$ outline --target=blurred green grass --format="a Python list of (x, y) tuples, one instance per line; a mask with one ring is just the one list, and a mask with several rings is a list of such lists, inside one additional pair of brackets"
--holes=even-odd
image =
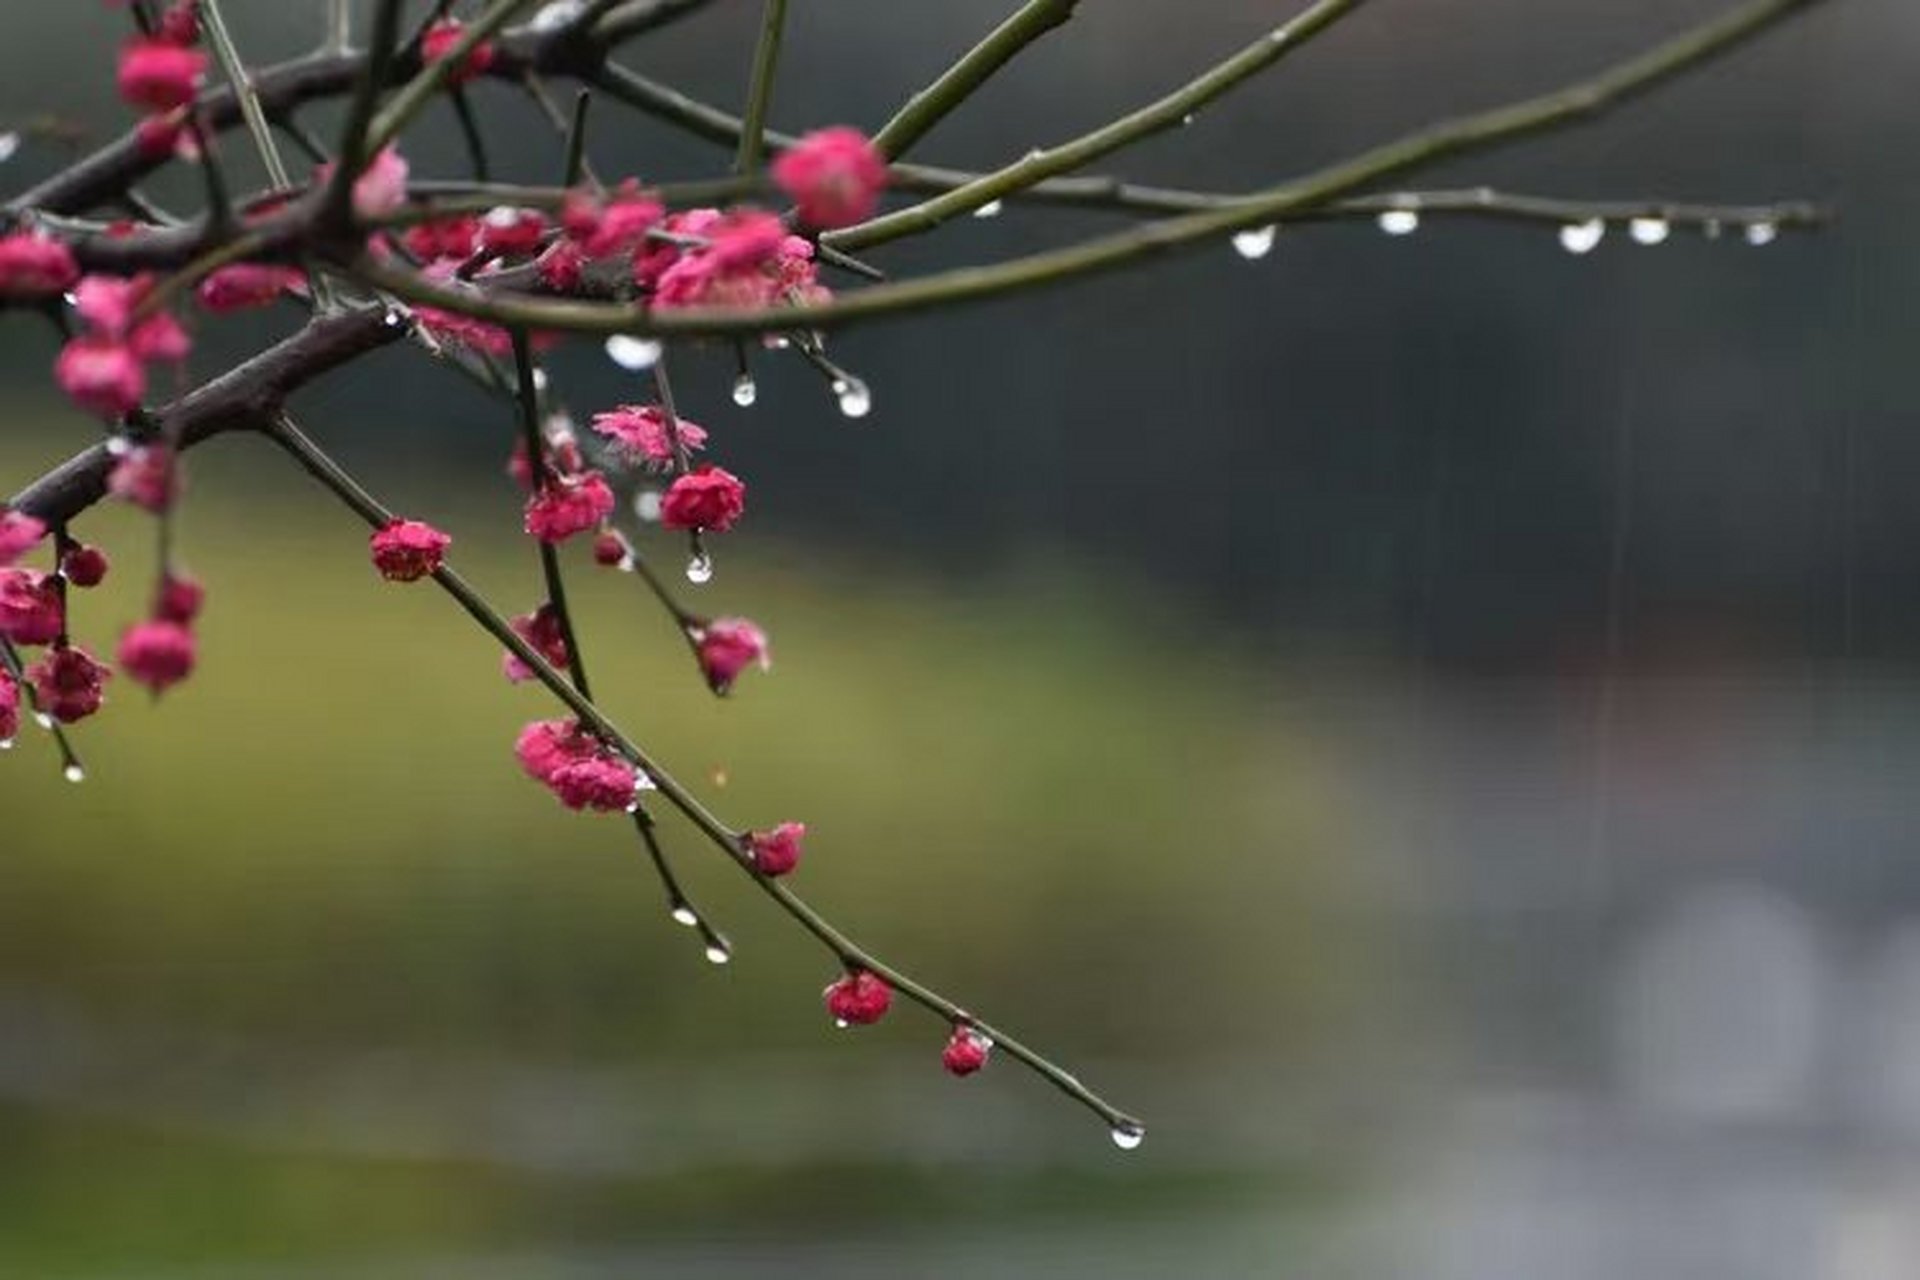
[[(716, 973), (665, 916), (659, 892), (625, 823), (569, 814), (518, 774), (509, 748), (519, 723), (552, 713), (542, 693), (500, 680), (497, 648), (431, 587), (382, 584), (364, 562), (365, 531), (251, 441), (224, 441), (198, 455), (180, 533), (186, 563), (210, 586), (200, 675), (156, 706), (125, 682), (77, 738), (92, 776), (79, 788), (61, 783), (49, 744), (32, 731), (0, 764), (0, 994), (146, 1045), (246, 1045), (227, 1080), (218, 1050), (177, 1067), (200, 1090), (230, 1088), (233, 1107), (292, 1115), (278, 1130), (315, 1140), (261, 1141), (147, 1115), (147, 1069), (0, 1109), (0, 1180), (38, 1193), (0, 1197), (0, 1267), (46, 1274), (155, 1257), (351, 1254), (401, 1241), (451, 1246), (530, 1233), (555, 1195), (577, 1210), (557, 1231), (617, 1236), (670, 1223), (687, 1204), (723, 1223), (764, 1204), (767, 1172), (687, 1159), (638, 1181), (623, 1173), (584, 1197), (577, 1180), (369, 1150), (336, 1140), (325, 1111), (302, 1115), (277, 1064), (409, 1053), (609, 1070), (741, 1068), (791, 1055), (825, 1078), (796, 1091), (795, 1108), (835, 1094), (836, 1062), (873, 1051), (887, 1070), (933, 1077), (941, 1028), (909, 1009), (849, 1047), (831, 1038), (816, 1000), (830, 961), (675, 820), (668, 839), (698, 898), (740, 947), (737, 963)], [(1252, 655), (1111, 580), (1052, 566), (992, 580), (937, 579), (876, 557), (861, 564), (792, 551), (748, 526), (726, 541), (699, 608), (755, 616), (774, 636), (775, 669), (717, 703), (637, 581), (582, 565), (573, 576), (585, 651), (604, 706), (666, 763), (742, 824), (804, 818), (812, 832), (797, 886), (866, 944), (1091, 1073), (1104, 1062), (1176, 1116), (1219, 1059), (1286, 1066), (1313, 1055), (1365, 970), (1363, 945), (1336, 926), (1344, 800), (1281, 715), (1283, 685)], [(1008, 1120), (1009, 1159), (980, 1204), (1018, 1205), (1068, 1142), (1097, 1143), (1087, 1118), (1005, 1064), (950, 1097), (931, 1129)], [(457, 563), (514, 613), (536, 603), (535, 558), (513, 535), (506, 485), (417, 512), (453, 529)], [(103, 651), (140, 610), (151, 571), (150, 526), (126, 511), (101, 509), (75, 531), (117, 555), (109, 586), (78, 598), (76, 634)], [(869, 1176), (830, 1173), (892, 1212), (944, 1204), (935, 1176), (906, 1177), (878, 1150)], [(1214, 1178), (1189, 1158), (1179, 1172), (1113, 1169), (1089, 1181), (1088, 1201)], [(8, 476), (24, 479), (60, 455), (60, 445), (26, 434), (0, 450)], [(845, 1160), (801, 1147), (772, 1167)], [(886, 1122), (919, 1124), (918, 1095)], [(415, 475), (404, 486), (431, 502), (435, 485)]]

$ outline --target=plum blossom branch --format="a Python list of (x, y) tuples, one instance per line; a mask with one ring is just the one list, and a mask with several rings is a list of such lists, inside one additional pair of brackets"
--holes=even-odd
[[(540, 654), (458, 572), (442, 564), (429, 575), (471, 618), (525, 664), (538, 680), (576, 716), (582, 725), (622, 755), (653, 781), (662, 796), (850, 971), (876, 974), (900, 993), (951, 1024), (969, 1026), (1100, 1117), (1129, 1146), (1145, 1131), (1141, 1121), (1106, 1100), (1049, 1058), (870, 953), (830, 923), (785, 884), (757, 870), (743, 833), (735, 832), (645, 752)], [(311, 476), (376, 530), (393, 523), (396, 517), (283, 413), (267, 429), (266, 434)]]
[(671, 337), (717, 336), (839, 327), (878, 317), (998, 297), (1104, 271), (1309, 212), (1356, 190), (1448, 156), (1483, 149), (1522, 136), (1589, 120), (1824, 0), (1752, 0), (1589, 79), (1546, 94), (1429, 126), (1283, 185), (1210, 209), (988, 266), (951, 269), (906, 281), (879, 285), (820, 304), (752, 308), (696, 307), (660, 313), (638, 304), (616, 305), (537, 300), (523, 296), (458, 294), (364, 257), (350, 268), (364, 279), (396, 295), (502, 324), (539, 328)]

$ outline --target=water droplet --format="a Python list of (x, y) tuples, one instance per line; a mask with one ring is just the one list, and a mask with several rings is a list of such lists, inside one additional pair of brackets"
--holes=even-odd
[(1632, 218), (1629, 225), (1630, 236), (1637, 244), (1648, 247), (1659, 245), (1667, 240), (1671, 232), (1671, 226), (1667, 218), (1654, 216)]
[(1759, 221), (1746, 226), (1745, 237), (1748, 244), (1755, 247), (1762, 247), (1772, 243), (1778, 238), (1778, 225), (1770, 221)]
[(535, 13), (529, 23), (536, 32), (552, 32), (562, 29), (580, 17), (585, 8), (585, 0), (555, 0)]
[(699, 918), (692, 908), (683, 903), (672, 908), (670, 916), (675, 923), (688, 928), (696, 927), (699, 922)]
[(1590, 252), (1598, 246), (1605, 236), (1607, 225), (1602, 218), (1593, 218), (1583, 222), (1567, 224), (1560, 228), (1559, 239), (1562, 248), (1575, 255), (1583, 255)]
[(837, 378), (832, 385), (832, 389), (837, 398), (840, 412), (847, 418), (858, 419), (868, 416), (872, 409), (872, 395), (866, 383), (857, 377)]
[(1144, 1140), (1145, 1129), (1135, 1124), (1120, 1124), (1113, 1127), (1110, 1135), (1115, 1145), (1123, 1150), (1130, 1151), (1138, 1148)]
[(68, 783), (78, 784), (84, 782), (86, 777), (84, 769), (78, 764), (70, 764), (63, 770), (63, 776)]
[(399, 307), (388, 307), (382, 315), (382, 324), (388, 328), (400, 328), (408, 323), (408, 313)]
[(14, 739), (10, 738), (0, 739), (0, 751), (9, 751), (13, 749), (15, 744)]
[(732, 390), (732, 397), (735, 404), (741, 408), (751, 407), (757, 402), (757, 384), (752, 374), (742, 373), (735, 380)]
[(607, 355), (617, 366), (630, 371), (643, 371), (651, 368), (657, 363), (662, 353), (662, 345), (658, 342), (617, 333), (606, 340), (605, 349)]
[(640, 520), (651, 523), (659, 520), (663, 501), (661, 492), (653, 489), (643, 489), (635, 494), (632, 505), (635, 514)]
[(1194, 123), (1196, 117), (1194, 112), (1188, 112), (1181, 117), (1180, 124), (1183, 128), (1190, 126)]
[(1418, 230), (1420, 223), (1420, 216), (1418, 211), (1408, 208), (1386, 210), (1380, 214), (1377, 221), (1380, 230), (1391, 236), (1406, 236)]
[(10, 131), (0, 134), (0, 163), (10, 160), (18, 151), (21, 140), (18, 133)]
[(542, 392), (546, 391), (551, 383), (545, 369), (536, 367), (533, 371), (532, 380), (535, 389)]
[(619, 572), (626, 573), (636, 572), (637, 562), (633, 554), (629, 553), (622, 556), (616, 567)]
[(833, 1020), (836, 1029), (844, 1030), (849, 1028), (851, 1024), (847, 1019), (837, 1018)]
[(114, 457), (123, 457), (130, 453), (133, 446), (125, 437), (116, 435), (109, 438), (105, 444), (106, 453)]
[(716, 966), (728, 964), (733, 956), (730, 949), (722, 942), (715, 941), (706, 946), (704, 954), (707, 960)]
[(999, 199), (993, 199), (977, 207), (973, 212), (972, 216), (978, 219), (990, 219), (998, 216), (1004, 211), (1004, 202)]
[(55, 722), (51, 716), (44, 712), (36, 712), (34, 718), (36, 723), (41, 729), (51, 731), (54, 727)]
[(686, 567), (685, 573), (688, 581), (696, 585), (704, 585), (712, 580), (714, 573), (714, 566), (711, 556), (702, 551), (691, 557)]
[(769, 350), (782, 351), (789, 349), (792, 341), (784, 335), (769, 335), (763, 342)]
[(1255, 260), (1263, 258), (1271, 251), (1275, 242), (1278, 228), (1272, 224), (1262, 227), (1238, 232), (1232, 238), (1233, 249), (1244, 259)]

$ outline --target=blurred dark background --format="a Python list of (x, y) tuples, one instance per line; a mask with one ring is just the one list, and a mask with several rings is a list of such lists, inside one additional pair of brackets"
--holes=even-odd
[[(81, 738), (95, 777), (62, 792), (42, 742), (23, 742), (0, 772), (0, 1275), (1241, 1275), (1897, 1277), (1920, 1267), (1920, 995), (1912, 767), (1920, 762), (1910, 550), (1920, 528), (1904, 312), (1919, 264), (1910, 82), (1920, 11), (1892, 0), (1839, 0), (1598, 124), (1419, 173), (1405, 187), (1483, 184), (1570, 197), (1820, 201), (1838, 220), (1756, 249), (1736, 233), (1567, 255), (1550, 227), (1432, 219), (1403, 239), (1361, 222), (1288, 228), (1261, 262), (1218, 247), (1024, 298), (848, 331), (833, 352), (874, 387), (873, 417), (848, 423), (805, 365), (763, 356), (757, 408), (732, 405), (730, 352), (687, 355), (682, 406), (755, 489), (752, 518), (723, 546), (712, 608), (753, 614), (774, 630), (778, 668), (715, 709), (630, 584), (586, 584), (587, 633), (617, 711), (741, 815), (806, 817), (820, 835), (805, 887), (887, 953), (1028, 1032), (1147, 1115), (1152, 1135), (1133, 1158), (1007, 1063), (959, 1089), (931, 1068), (937, 1030), (904, 1017), (850, 1048), (819, 1029), (820, 958), (720, 873), (700, 884), (743, 952), (722, 978), (666, 923), (634, 850), (516, 786), (504, 746), (537, 703), (490, 680), (491, 653), (432, 600), (369, 583), (353, 526), (239, 441), (197, 454), (186, 554), (214, 589), (203, 675), (151, 714), (129, 690)], [(1720, 9), (1714, 0), (1377, 0), (1270, 75), (1101, 170), (1205, 190), (1259, 187), (1429, 120), (1559, 85)], [(915, 158), (980, 168), (1085, 130), (1185, 80), (1294, 11), (1240, 0), (1093, 0), (920, 146)], [(309, 393), (307, 422), (400, 508), (439, 517), (509, 604), (534, 590), (498, 468), (511, 431), (497, 407), (411, 349)], [(796, 4), (774, 123), (873, 126), (1013, 6), (974, 0)], [(52, 113), (107, 134), (125, 124), (109, 74), (124, 15), (86, 4), (34, 8), (10, 42), (0, 126)], [(51, 335), (16, 316), (0, 349), (8, 490), (76, 447), (92, 430), (47, 390)], [(722, 0), (627, 53), (631, 65), (730, 108), (739, 103), (759, 6)], [(1013, 208), (874, 255), (897, 274), (1016, 254), (1118, 225), (1113, 214)], [(601, 170), (663, 180), (715, 173), (725, 154), (605, 104), (592, 143)], [(556, 150), (543, 122), (505, 87), (478, 86), (502, 171), (546, 181)], [(236, 34), (252, 56), (289, 57), (318, 38), (320, 5), (233, 1)], [(553, 376), (581, 411), (641, 394), (591, 343), (558, 352)], [(138, 609), (143, 526), (114, 511), (86, 531), (122, 554), (120, 592), (98, 606), (102, 637)], [(452, 121), (433, 116), (408, 148), (418, 173), (463, 171)], [(261, 323), (208, 322), (195, 368), (259, 346)], [(22, 186), (63, 156), (32, 137), (0, 173)], [(186, 205), (189, 173), (152, 188)]]

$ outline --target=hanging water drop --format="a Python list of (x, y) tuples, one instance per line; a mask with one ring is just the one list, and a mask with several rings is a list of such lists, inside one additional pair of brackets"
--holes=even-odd
[(615, 364), (629, 371), (643, 371), (651, 368), (657, 363), (662, 353), (662, 345), (658, 342), (617, 333), (605, 341), (605, 353)]
[(851, 1024), (848, 1020), (841, 1018), (837, 1018), (833, 1020), (836, 1029), (844, 1030), (849, 1028)]
[(1747, 225), (1745, 232), (1745, 237), (1748, 244), (1755, 247), (1762, 247), (1773, 243), (1778, 235), (1778, 225), (1770, 221), (1758, 221)]
[(16, 132), (10, 132), (0, 133), (0, 163), (10, 160), (17, 152), (21, 143), (20, 135)]
[(1188, 112), (1181, 117), (1180, 124), (1182, 128), (1193, 125), (1196, 117), (1194, 112)]
[(663, 498), (660, 491), (653, 489), (643, 489), (636, 493), (632, 505), (636, 517), (645, 522), (653, 523), (659, 520), (661, 513)]
[(699, 917), (690, 906), (683, 903), (674, 906), (670, 912), (670, 917), (677, 924), (688, 928), (696, 927), (699, 922)]
[(1667, 218), (1655, 216), (1644, 216), (1631, 219), (1629, 226), (1629, 233), (1634, 242), (1643, 246), (1656, 246), (1666, 241), (1671, 233), (1671, 226)]
[(45, 712), (36, 712), (34, 716), (35, 722), (41, 729), (51, 731), (55, 726), (54, 718)]
[(537, 367), (533, 370), (532, 379), (535, 390), (543, 393), (548, 389), (550, 382), (547, 372), (544, 368)]
[(1607, 225), (1602, 218), (1593, 218), (1586, 221), (1564, 225), (1559, 232), (1560, 245), (1568, 252), (1577, 255), (1583, 255), (1590, 252), (1600, 244), (1606, 233)]
[(714, 566), (711, 556), (702, 551), (694, 554), (690, 559), (686, 567), (685, 574), (688, 581), (696, 585), (703, 585), (711, 581), (714, 574)]
[(999, 216), (1005, 207), (1001, 199), (993, 199), (975, 208), (972, 215), (976, 219), (990, 219)]
[(728, 964), (732, 957), (730, 949), (722, 942), (716, 941), (707, 946), (704, 954), (709, 963), (718, 966)]
[(0, 739), (0, 751), (9, 751), (13, 749), (15, 744), (14, 739), (9, 738)]
[(850, 376), (834, 379), (832, 389), (837, 398), (840, 412), (847, 418), (858, 419), (868, 416), (872, 409), (872, 395), (866, 383), (857, 377)]
[(1130, 1151), (1138, 1148), (1144, 1140), (1146, 1130), (1137, 1124), (1124, 1123), (1113, 1126), (1110, 1136), (1115, 1145), (1123, 1150)]
[(1278, 228), (1272, 224), (1239, 232), (1232, 237), (1233, 248), (1244, 260), (1256, 260), (1266, 257), (1274, 245)]
[(1411, 208), (1399, 208), (1383, 211), (1376, 220), (1380, 230), (1391, 236), (1406, 236), (1418, 230), (1420, 223), (1420, 214)]
[(64, 779), (69, 783), (78, 784), (84, 782), (86, 778), (85, 770), (77, 763), (73, 763), (66, 766), (63, 772)]
[(732, 390), (732, 397), (735, 404), (743, 408), (751, 407), (757, 402), (757, 383), (751, 374), (742, 372), (735, 380)]
[(105, 443), (105, 450), (109, 455), (117, 458), (126, 456), (131, 451), (133, 446), (129, 440), (123, 436), (116, 435), (109, 438)]

